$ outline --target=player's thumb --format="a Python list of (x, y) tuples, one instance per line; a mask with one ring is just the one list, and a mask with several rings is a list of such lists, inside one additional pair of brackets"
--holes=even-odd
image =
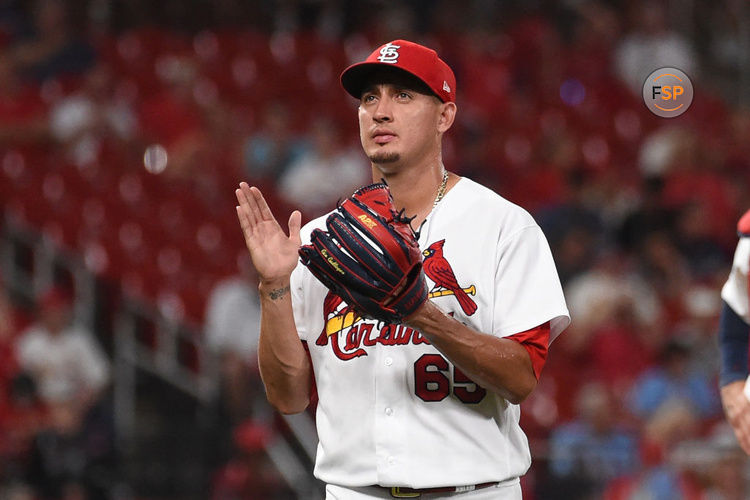
[(300, 232), (301, 228), (301, 221), (302, 219), (301, 212), (295, 209), (291, 214), (288, 221), (289, 235), (290, 240), (294, 241), (297, 245), (301, 244)]

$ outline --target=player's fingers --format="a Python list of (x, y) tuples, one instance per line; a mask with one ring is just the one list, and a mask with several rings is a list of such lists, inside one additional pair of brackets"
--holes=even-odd
[(253, 223), (256, 224), (260, 223), (263, 219), (260, 208), (258, 204), (257, 200), (250, 187), (246, 182), (240, 183), (240, 188), (247, 203), (250, 218)]
[(250, 227), (257, 225), (257, 221), (254, 216), (245, 192), (240, 188), (235, 190), (235, 192), (240, 208), (246, 219)]
[(261, 216), (263, 220), (275, 220), (271, 210), (259, 189), (253, 185), (250, 190), (260, 211)]
[(301, 225), (301, 214), (299, 210), (294, 210), (291, 214), (288, 222), (289, 232), (289, 238), (298, 245), (301, 245), (301, 239), (300, 235)]
[(243, 232), (246, 237), (250, 236), (252, 233), (252, 228), (249, 220), (245, 212), (239, 204), (236, 208), (237, 215), (240, 225)]

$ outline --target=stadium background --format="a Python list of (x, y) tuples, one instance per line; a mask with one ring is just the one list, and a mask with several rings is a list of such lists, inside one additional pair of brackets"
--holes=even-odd
[[(750, 8), (742, 0), (640, 1), (283, 1), (7, 0), (0, 2), (0, 334), (0, 499), (56, 498), (181, 499), (320, 498), (320, 486), (310, 476), (315, 437), (309, 414), (283, 419), (265, 406), (254, 362), (238, 363), (237, 353), (206, 339), (208, 299), (226, 279), (242, 274), (251, 283), (234, 212), (233, 190), (240, 179), (261, 186), (281, 220), (300, 204), (307, 221), (348, 191), (340, 175), (359, 165), (354, 102), (339, 88), (338, 71), (385, 41), (406, 37), (434, 47), (457, 72), (459, 116), (446, 140), (445, 163), (450, 170), (477, 179), (532, 212), (549, 237), (574, 319), (571, 328), (554, 344), (539, 386), (522, 408), (535, 462), (524, 481), (527, 498), (749, 498), (748, 464), (723, 421), (717, 391), (716, 331), (720, 288), (727, 275), (736, 238), (735, 223), (750, 204)], [(76, 320), (92, 332), (110, 359), (111, 382), (85, 419), (63, 430), (39, 401), (15, 359), (15, 342), (33, 322), (51, 286), (72, 297)], [(660, 119), (647, 112), (639, 93), (645, 75), (662, 66), (677, 66), (691, 77), (696, 93), (690, 110), (677, 119)], [(329, 161), (342, 168), (311, 183), (299, 166)]]

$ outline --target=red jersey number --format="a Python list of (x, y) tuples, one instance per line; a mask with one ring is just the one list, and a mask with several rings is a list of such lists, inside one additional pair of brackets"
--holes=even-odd
[(452, 393), (456, 397), (465, 404), (477, 404), (486, 396), (486, 390), (474, 382), (458, 368), (452, 365), (442, 356), (438, 354), (423, 354), (414, 364), (415, 394), (425, 402), (435, 402), (442, 401)]

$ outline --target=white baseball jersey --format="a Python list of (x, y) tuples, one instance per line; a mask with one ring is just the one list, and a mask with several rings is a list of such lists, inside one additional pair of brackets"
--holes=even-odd
[(722, 289), (721, 294), (722, 299), (729, 305), (736, 314), (745, 320), (745, 322), (750, 323), (750, 300), (748, 295), (750, 291), (749, 287), (748, 276), (750, 272), (750, 237), (742, 237), (737, 246), (734, 256), (732, 268), (729, 276)]
[[(300, 264), (292, 274), (291, 286), (294, 315), (299, 335), (309, 346), (319, 398), (316, 417), (319, 442), (314, 475), (327, 483), (353, 487), (375, 485), (419, 488), (466, 485), (517, 478), (526, 472), (531, 461), (527, 438), (519, 426), (520, 408), (476, 385), (439, 352), (419, 332), (405, 326), (361, 320)], [(532, 217), (524, 210), (477, 183), (463, 177), (437, 204), (421, 229), (419, 243), (423, 253), (430, 300), (458, 320), (479, 331), (503, 338), (551, 321), (551, 341), (569, 324), (569, 316), (548, 243)], [(430, 269), (434, 264), (451, 270), (460, 288), (441, 285)], [(312, 230), (325, 225), (325, 216), (308, 223), (302, 231), (303, 243), (308, 243)]]

